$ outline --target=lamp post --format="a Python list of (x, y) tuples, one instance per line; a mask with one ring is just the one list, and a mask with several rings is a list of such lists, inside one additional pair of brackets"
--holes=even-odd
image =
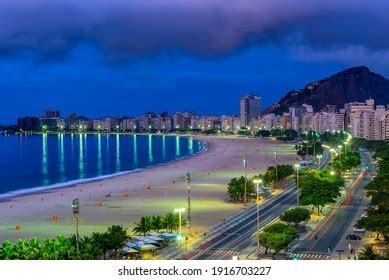
[(279, 183), (278, 168), (278, 164), (277, 151), (274, 152), (275, 161), (276, 173), (277, 187), (279, 190)]
[(321, 169), (321, 161), (322, 155), (317, 155), (317, 156), (319, 163), (319, 169)]
[(247, 159), (243, 159), (244, 175), (245, 180), (244, 187), (244, 205), (246, 208), (247, 200), (247, 169), (248, 163)]
[(297, 196), (297, 207), (299, 204), (299, 172), (300, 164), (295, 164), (294, 166), (296, 170), (296, 180)]
[[(256, 212), (257, 220), (256, 218), (257, 226), (257, 234), (259, 234), (260, 227), (259, 226), (259, 206), (258, 202), (259, 190), (259, 185), (263, 183), (262, 179), (254, 179), (253, 181), (256, 185)], [(260, 244), (258, 236), (257, 237), (257, 246), (256, 250), (257, 254), (257, 258), (259, 258), (260, 250)]]
[(337, 146), (339, 150), (340, 157), (341, 159), (341, 153), (342, 155), (341, 148), (342, 150), (342, 145), (339, 145)]
[(191, 235), (191, 200), (191, 174), (188, 172), (186, 176), (186, 181), (188, 193), (188, 201), (187, 218), (187, 222), (188, 234)]
[(179, 214), (179, 233), (181, 236), (182, 232), (182, 212), (183, 214), (185, 212), (185, 208), (180, 208), (178, 209), (174, 209), (174, 212)]
[(80, 206), (79, 199), (74, 199), (72, 202), (72, 208), (75, 220), (76, 220), (76, 244), (77, 254), (79, 257), (79, 220)]
[(345, 159), (347, 156), (347, 146), (346, 146), (348, 142), (346, 141), (342, 142), (344, 143), (344, 155)]

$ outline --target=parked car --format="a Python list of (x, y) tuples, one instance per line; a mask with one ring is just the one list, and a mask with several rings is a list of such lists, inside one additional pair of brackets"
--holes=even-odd
[(368, 213), (363, 213), (361, 216), (361, 218), (365, 218), (368, 217)]
[(347, 235), (346, 238), (348, 240), (361, 240), (361, 237), (360, 237), (356, 235)]
[(364, 233), (366, 230), (363, 228), (357, 225), (354, 225), (354, 227), (353, 231), (359, 233)]
[(375, 208), (373, 207), (375, 206), (368, 204), (370, 205), (366, 205), (364, 208), (364, 211), (370, 211)]

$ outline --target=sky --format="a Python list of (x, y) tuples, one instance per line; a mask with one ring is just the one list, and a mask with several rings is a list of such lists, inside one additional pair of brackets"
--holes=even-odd
[(385, 77), (389, 77), (389, 18), (386, 13), (389, 9), (389, 2), (382, 0), (325, 0), (275, 0), (269, 1), (247, 0), (110, 0), (0, 0), (0, 124), (13, 124), (18, 116), (39, 115), (46, 109), (57, 108), (65, 116), (73, 112), (93, 118), (107, 116), (136, 116), (148, 111), (160, 112), (193, 111), (203, 114), (239, 114), (239, 97), (248, 93), (261, 95), (264, 107), (271, 105), (290, 90), (303, 87), (307, 83), (323, 78), (349, 67), (364, 65)]

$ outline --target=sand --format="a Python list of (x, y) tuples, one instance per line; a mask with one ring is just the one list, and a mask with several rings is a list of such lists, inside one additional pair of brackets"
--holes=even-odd
[[(146, 169), (140, 172), (131, 173), (94, 182), (85, 183), (70, 187), (17, 197), (0, 203), (0, 241), (34, 237), (40, 238), (74, 234), (75, 226), (71, 206), (72, 199), (79, 198), (81, 203), (80, 235), (87, 235), (94, 231), (104, 231), (108, 225), (119, 224), (129, 227), (129, 233), (138, 219), (144, 215), (166, 214), (176, 208), (187, 208), (187, 190), (185, 180), (186, 173), (191, 171), (192, 179), (192, 231), (200, 234), (237, 211), (241, 211), (242, 205), (230, 202), (226, 193), (227, 185), (231, 178), (243, 175), (244, 171), (242, 164), (243, 157), (248, 159), (248, 172), (249, 176), (263, 172), (269, 166), (274, 164), (274, 151), (278, 150), (278, 163), (294, 163), (297, 159), (292, 144), (286, 144), (268, 139), (248, 138), (236, 138), (198, 137), (208, 143), (208, 150), (202, 154), (164, 165)], [(15, 230), (18, 225), (21, 229)]]

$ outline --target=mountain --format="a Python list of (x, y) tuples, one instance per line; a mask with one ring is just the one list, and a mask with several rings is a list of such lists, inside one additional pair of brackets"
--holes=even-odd
[(319, 111), (326, 105), (336, 105), (338, 109), (343, 107), (345, 103), (352, 102), (362, 102), (371, 97), (375, 99), (375, 103), (379, 105), (385, 105), (389, 104), (389, 80), (380, 75), (370, 71), (367, 67), (363, 66), (350, 68), (322, 80), (307, 84), (304, 88), (297, 90), (293, 90), (289, 92), (276, 103), (265, 110), (265, 113), (270, 113), (281, 114), (288, 111), (288, 107), (301, 105), (304, 103), (312, 105), (315, 111)]

